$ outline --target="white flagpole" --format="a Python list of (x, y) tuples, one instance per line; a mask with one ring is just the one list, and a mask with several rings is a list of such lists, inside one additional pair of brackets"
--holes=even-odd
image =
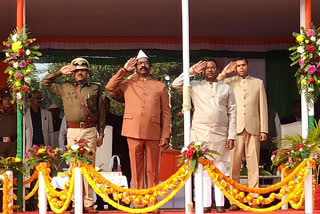
[[(182, 0), (182, 34), (183, 50), (182, 48), (183, 54), (183, 63), (184, 83), (184, 87), (183, 104), (186, 105), (184, 104), (190, 105), (191, 104), (186, 102), (191, 99), (185, 99), (190, 95), (184, 93), (189, 90), (184, 89), (190, 86), (189, 73), (190, 62), (189, 55), (189, 0)], [(191, 179), (190, 179), (186, 182), (185, 187), (185, 213), (189, 214), (192, 213), (192, 190)], [(190, 109), (184, 108), (184, 144), (185, 146), (189, 145), (190, 141)]]

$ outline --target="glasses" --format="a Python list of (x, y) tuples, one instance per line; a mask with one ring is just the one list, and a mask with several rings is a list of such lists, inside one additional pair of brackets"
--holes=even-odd
[(142, 64), (146, 65), (150, 65), (150, 62), (148, 61), (140, 61), (142, 62), (137, 62), (137, 65), (142, 65)]

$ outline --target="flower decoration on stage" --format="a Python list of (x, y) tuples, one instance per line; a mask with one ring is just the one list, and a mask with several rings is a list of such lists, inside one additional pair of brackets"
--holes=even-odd
[(198, 159), (201, 158), (214, 160), (214, 155), (220, 155), (219, 153), (213, 150), (210, 150), (208, 147), (209, 144), (206, 142), (201, 142), (197, 141), (195, 142), (191, 142), (187, 147), (183, 147), (181, 151), (181, 156), (179, 160), (179, 165), (183, 164), (184, 163), (189, 160), (190, 160), (190, 170), (193, 171), (194, 174), (198, 166)]
[(39, 46), (32, 45), (36, 39), (34, 38), (28, 38), (28, 33), (24, 27), (20, 33), (15, 29), (11, 35), (10, 33), (8, 40), (3, 42), (4, 47), (5, 57), (6, 57), (4, 61), (8, 66), (5, 72), (9, 74), (8, 80), (8, 84), (11, 89), (12, 102), (17, 102), (18, 106), (22, 109), (24, 95), (29, 91), (31, 80), (33, 79), (32, 72), (36, 70), (34, 64), (33, 65), (34, 60), (38, 60), (41, 55), (39, 51)]
[(302, 27), (300, 33), (293, 33), (293, 35), (296, 39), (297, 45), (289, 48), (290, 51), (293, 51), (290, 56), (292, 62), (291, 66), (299, 65), (295, 75), (300, 93), (304, 90), (307, 103), (310, 104), (315, 102), (320, 94), (320, 28), (316, 28), (313, 24), (310, 29), (306, 29)]
[(62, 158), (64, 158), (68, 163), (73, 162), (79, 162), (87, 164), (91, 164), (93, 162), (94, 154), (95, 153), (91, 148), (86, 140), (82, 139), (78, 141), (73, 145), (71, 146), (66, 146), (67, 150), (63, 155), (62, 153)]
[(22, 159), (21, 159), (17, 157), (10, 157), (4, 158), (6, 157), (0, 157), (0, 172), (1, 174), (5, 172), (6, 171), (12, 171), (16, 176), (19, 173), (26, 174), (25, 168)]
[(273, 152), (271, 158), (273, 166), (281, 166), (280, 168), (286, 166), (292, 169), (296, 168), (304, 159), (311, 157), (315, 160), (318, 165), (320, 164), (320, 121), (312, 127), (306, 139), (303, 139), (301, 135), (297, 135), (285, 136), (280, 139), (276, 140), (276, 142), (280, 142), (280, 148), (274, 151)]
[(59, 151), (59, 148), (54, 149), (53, 150), (51, 146), (42, 146), (32, 145), (34, 146), (30, 149), (28, 151), (26, 154), (27, 163), (29, 167), (29, 168), (33, 169), (36, 165), (42, 162), (45, 162), (55, 167), (54, 163), (57, 159), (57, 155)]

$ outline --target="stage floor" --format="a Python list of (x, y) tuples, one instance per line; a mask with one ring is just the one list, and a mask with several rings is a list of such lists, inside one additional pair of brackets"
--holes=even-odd
[[(156, 213), (159, 214), (181, 214), (185, 213), (183, 209), (160, 209), (160, 212)], [(272, 212), (268, 212), (270, 213), (283, 214), (287, 213), (294, 214), (304, 214), (304, 210), (298, 210), (290, 209), (288, 210), (279, 210)], [(118, 211), (110, 211), (107, 210), (103, 211), (98, 211), (98, 214), (122, 214), (126, 212)], [(251, 212), (239, 211), (228, 211), (227, 209), (226, 213), (235, 214), (240, 214), (249, 213)], [(37, 212), (24, 212), (20, 214), (35, 214), (39, 212)], [(320, 214), (320, 210), (316, 210), (315, 209), (314, 214)], [(213, 210), (209, 213), (216, 213), (215, 210)], [(71, 212), (66, 211), (65, 213), (67, 214)], [(49, 214), (54, 213), (52, 212), (48, 212)]]

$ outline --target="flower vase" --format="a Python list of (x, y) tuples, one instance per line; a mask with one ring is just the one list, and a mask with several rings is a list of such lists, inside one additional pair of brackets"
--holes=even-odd
[(314, 202), (315, 210), (320, 210), (320, 186), (318, 185), (315, 189)]

